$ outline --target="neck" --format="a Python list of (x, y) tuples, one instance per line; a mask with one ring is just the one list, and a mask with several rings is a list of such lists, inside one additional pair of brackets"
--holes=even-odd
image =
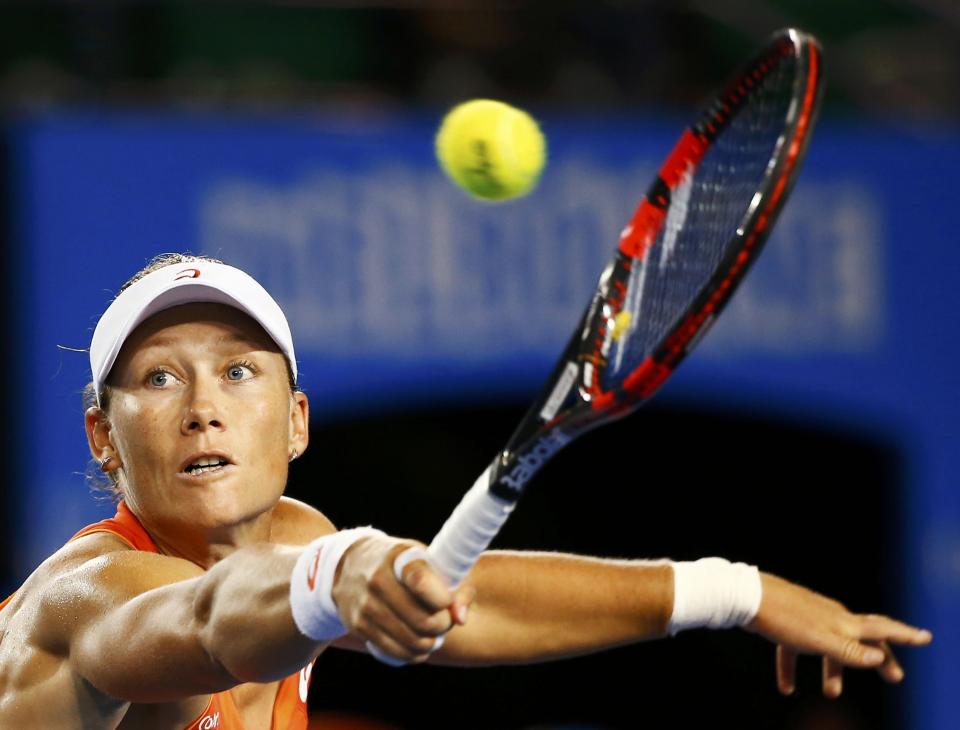
[(151, 520), (133, 505), (127, 504), (149, 534), (161, 554), (187, 560), (206, 570), (241, 548), (270, 541), (273, 507), (238, 523), (205, 528), (192, 524), (167, 524), (162, 521)]

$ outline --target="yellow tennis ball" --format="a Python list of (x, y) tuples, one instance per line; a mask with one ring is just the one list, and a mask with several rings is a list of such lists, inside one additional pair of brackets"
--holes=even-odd
[(535, 187), (545, 162), (546, 143), (537, 123), (525, 112), (502, 102), (485, 99), (477, 99), (457, 105), (445, 116), (436, 136), (436, 154), (443, 169), (455, 183), (476, 197), (489, 200), (505, 200), (526, 194)]

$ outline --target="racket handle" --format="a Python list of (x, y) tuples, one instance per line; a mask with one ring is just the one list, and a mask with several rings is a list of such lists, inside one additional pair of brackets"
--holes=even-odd
[(447, 578), (452, 589), (458, 586), (499, 531), (515, 507), (515, 502), (504, 500), (493, 495), (488, 488), (492, 463), (476, 481), (444, 524), (427, 549), (427, 557), (429, 564)]
[[(513, 510), (515, 503), (495, 497), (488, 489), (492, 463), (481, 475), (460, 502), (426, 550), (419, 547), (412, 547), (399, 554), (394, 562), (393, 568), (397, 581), (402, 581), (403, 569), (413, 560), (425, 560), (436, 570), (449, 581), (451, 588), (457, 588), (499, 531)], [(368, 651), (380, 661), (393, 666), (404, 665), (404, 661), (393, 657), (383, 652), (370, 642), (366, 642)], [(435, 641), (434, 652), (442, 646), (444, 637), (440, 636)]]

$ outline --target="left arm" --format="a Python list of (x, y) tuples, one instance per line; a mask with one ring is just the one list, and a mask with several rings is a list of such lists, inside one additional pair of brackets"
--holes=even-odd
[(673, 602), (673, 576), (671, 566), (664, 561), (622, 561), (549, 553), (490, 551), (482, 556), (465, 581), (476, 588), (476, 597), (469, 609), (469, 620), (449, 633), (443, 647), (432, 656), (432, 662), (459, 665), (518, 664), (561, 659), (664, 636)]
[[(466, 665), (547, 661), (665, 636), (674, 607), (674, 572), (670, 562), (618, 561), (554, 554), (491, 552), (484, 555), (468, 577), (478, 591), (468, 624), (452, 629), (443, 648), (434, 655), (437, 663)], [(758, 633), (777, 645), (776, 665), (778, 686), (785, 695), (795, 689), (795, 663), (799, 653), (822, 656), (824, 694), (836, 697), (842, 692), (842, 668), (875, 669), (887, 682), (898, 683), (904, 676), (890, 645), (926, 645), (932, 640), (930, 633), (881, 615), (852, 613), (837, 601), (773, 575), (761, 573), (761, 601), (756, 616), (743, 628)]]
[[(364, 651), (366, 639), (407, 660), (469, 666), (498, 663), (530, 663), (578, 655), (663, 636), (673, 611), (674, 575), (670, 563), (600, 559), (550, 553), (488, 551), (482, 556), (460, 589), (451, 595), (443, 579), (423, 563), (413, 563), (405, 568), (403, 584), (394, 580), (392, 561), (409, 543), (390, 539), (368, 542), (367, 550), (351, 551), (345, 557), (366, 565), (356, 574), (368, 576), (343, 593), (352, 595), (353, 614), (368, 614), (362, 635), (355, 620), (347, 622), (353, 633), (334, 642), (338, 647)], [(824, 693), (835, 697), (842, 691), (842, 667), (875, 668), (886, 681), (899, 682), (904, 676), (890, 645), (926, 646), (933, 639), (930, 633), (883, 616), (852, 613), (839, 602), (772, 575), (761, 572), (762, 596), (758, 614), (743, 628), (758, 633), (777, 645), (777, 681), (784, 695), (794, 692), (796, 659), (800, 653), (822, 656)], [(290, 524), (299, 526), (293, 535), (288, 529), (279, 541), (301, 544), (335, 529), (326, 518), (309, 506), (289, 500)], [(446, 644), (432, 655), (433, 638), (446, 633)], [(343, 614), (345, 602), (337, 600)]]
[[(405, 567), (403, 583), (393, 579), (391, 563), (403, 544), (387, 551), (370, 549), (364, 560), (377, 588), (354, 601), (367, 606), (366, 612), (378, 617), (379, 630), (405, 648), (405, 659), (463, 666), (532, 663), (579, 655), (664, 636), (674, 608), (674, 570), (671, 563), (601, 559), (549, 553), (490, 551), (482, 556), (452, 600), (443, 580), (421, 561)], [(786, 695), (793, 691), (794, 664), (798, 653), (823, 656), (825, 693), (834, 697), (842, 691), (842, 667), (876, 669), (886, 681), (898, 682), (904, 675), (891, 650), (891, 644), (924, 645), (931, 641), (931, 634), (884, 616), (855, 614), (836, 601), (772, 575), (761, 572), (762, 595), (757, 615), (744, 627), (777, 644), (777, 684)], [(340, 647), (363, 650), (362, 642), (349, 636), (335, 642)], [(443, 648), (431, 654), (428, 648), (433, 636), (447, 633)], [(375, 634), (366, 633), (362, 638), (380, 643)]]
[[(451, 601), (440, 591), (443, 581), (422, 562), (414, 562), (404, 570), (405, 586), (390, 577), (371, 582), (374, 586), (370, 614), (378, 616), (381, 629), (399, 644), (408, 646), (416, 661), (463, 666), (530, 663), (561, 659), (664, 636), (673, 603), (673, 571), (667, 561), (633, 561), (602, 559), (554, 553), (485, 551)], [(449, 627), (443, 647), (433, 653), (423, 653), (422, 646), (413, 646), (414, 636), (438, 636), (437, 625)], [(364, 651), (364, 641), (378, 638), (366, 630), (362, 636), (350, 635), (333, 642), (335, 646)], [(412, 610), (409, 593), (421, 595), (422, 614), (417, 617)], [(385, 619), (385, 605), (398, 606), (393, 620)], [(392, 558), (384, 563), (389, 574)], [(446, 622), (438, 621), (436, 607)]]

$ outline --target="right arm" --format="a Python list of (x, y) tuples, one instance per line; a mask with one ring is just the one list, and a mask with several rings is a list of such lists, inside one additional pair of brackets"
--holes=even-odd
[[(53, 655), (68, 657), (71, 670), (101, 692), (118, 699), (140, 703), (163, 702), (222, 691), (246, 682), (268, 682), (293, 674), (311, 662), (330, 642), (308, 638), (296, 624), (291, 603), (291, 579), (303, 579), (302, 566), (332, 544), (315, 542), (306, 548), (267, 544), (240, 549), (205, 572), (186, 560), (144, 552), (124, 550), (93, 556), (75, 568), (63, 571), (41, 591), (40, 617), (32, 643)], [(383, 566), (411, 543), (384, 535), (358, 538), (335, 566), (335, 608), (347, 626), (356, 631), (360, 613), (380, 613), (385, 607), (379, 587), (396, 582)], [(407, 618), (415, 625), (427, 628), (416, 646), (421, 654), (433, 646), (433, 638), (451, 629), (452, 621), (448, 608), (454, 596), (440, 583), (426, 596), (408, 600)]]
[(68, 656), (72, 670), (109, 696), (133, 702), (160, 702), (226, 690), (242, 682), (267, 682), (293, 673), (309, 663), (325, 646), (307, 638), (295, 627), (290, 611), (289, 592), (291, 572), (301, 550), (282, 546), (265, 545), (239, 550), (206, 572), (184, 560), (142, 552), (119, 551), (100, 556), (55, 579), (43, 593), (37, 644), (51, 652)]

